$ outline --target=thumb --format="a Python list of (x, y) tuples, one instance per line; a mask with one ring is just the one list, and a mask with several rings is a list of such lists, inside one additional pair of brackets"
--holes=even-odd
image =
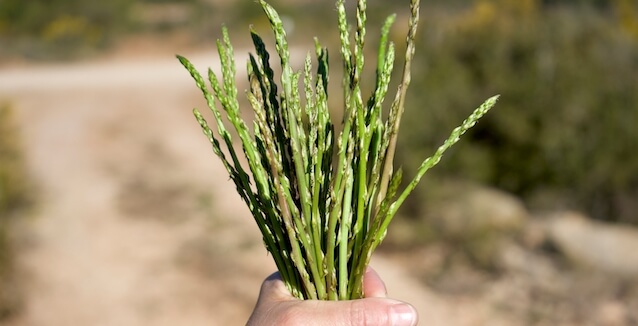
[(314, 326), (327, 325), (372, 326), (412, 326), (417, 325), (417, 314), (415, 308), (408, 304), (400, 301), (382, 298), (368, 298), (364, 299), (343, 301), (302, 301), (293, 306), (289, 307), (289, 311), (285, 315), (289, 318), (284, 325), (310, 325)]
[(347, 326), (417, 326), (418, 318), (415, 308), (407, 303), (382, 297), (386, 288), (376, 278), (375, 274), (368, 278), (370, 284), (366, 287), (373, 289), (379, 297), (368, 297), (363, 299), (340, 301), (300, 300), (293, 297), (286, 288), (278, 273), (275, 273), (264, 281), (256, 307), (247, 324), (249, 326), (286, 326), (293, 325), (316, 326), (342, 325)]

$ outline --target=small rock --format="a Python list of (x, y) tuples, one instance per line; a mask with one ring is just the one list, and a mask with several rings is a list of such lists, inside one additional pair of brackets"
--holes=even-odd
[(606, 326), (618, 326), (627, 325), (628, 316), (627, 311), (627, 307), (620, 302), (616, 301), (612, 301), (601, 304), (598, 308), (597, 315), (597, 325)]
[(575, 212), (565, 212), (554, 215), (546, 221), (549, 240), (562, 252), (573, 261), (601, 271), (634, 278), (638, 275), (638, 228), (625, 225), (617, 225), (595, 221)]
[(556, 269), (548, 258), (533, 251), (528, 250), (524, 247), (512, 241), (504, 242), (504, 244), (499, 251), (500, 255), (498, 261), (500, 266), (505, 270), (510, 271), (516, 274), (529, 276), (538, 283), (545, 283), (550, 281), (556, 279)]
[(444, 195), (441, 202), (436, 204), (437, 208), (432, 212), (433, 222), (439, 230), (448, 235), (465, 237), (469, 234), (492, 232), (500, 233), (517, 232), (524, 227), (529, 215), (521, 200), (505, 192), (495, 189), (479, 186), (461, 185), (454, 188), (448, 194)]
[(450, 182), (445, 183), (433, 190), (424, 198), (423, 205), (426, 213), (416, 218), (397, 217), (392, 223), (385, 241), (385, 246), (404, 248), (425, 244), (441, 239), (464, 243), (474, 247), (473, 251), (486, 251), (491, 252), (498, 247), (502, 235), (516, 234), (525, 228), (529, 220), (529, 215), (521, 200), (505, 192), (491, 188), (462, 182)]
[(510, 239), (519, 236), (529, 220), (529, 214), (521, 200), (503, 191), (474, 184), (462, 183), (449, 183), (437, 189), (438, 193), (428, 199), (429, 205), (426, 220), (437, 237), (453, 243), (463, 252), (477, 264), (487, 269), (498, 268), (500, 251), (504, 244)]
[(540, 249), (548, 241), (547, 238), (546, 229), (543, 221), (538, 218), (532, 218), (528, 220), (525, 226), (521, 236), (521, 242), (527, 249), (534, 250)]

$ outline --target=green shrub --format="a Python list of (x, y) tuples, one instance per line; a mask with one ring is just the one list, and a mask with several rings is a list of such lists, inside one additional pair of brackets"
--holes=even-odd
[(123, 0), (99, 1), (65, 0), (2, 0), (0, 6), (0, 54), (23, 55), (36, 59), (64, 58), (100, 48), (106, 45), (115, 34), (125, 29), (129, 21), (128, 15), (131, 1)]
[[(439, 177), (454, 177), (467, 178), (491, 184), (523, 196), (534, 209), (569, 208), (583, 210), (598, 218), (638, 224), (635, 199), (638, 195), (638, 157), (635, 153), (638, 130), (635, 126), (638, 121), (638, 43), (627, 33), (623, 33), (617, 21), (610, 14), (585, 7), (563, 7), (516, 14), (505, 8), (484, 3), (467, 12), (457, 13), (443, 12), (433, 13), (425, 20), (431, 22), (420, 41), (420, 53), (426, 53), (415, 64), (413, 78), (415, 88), (428, 91), (413, 92), (407, 103), (415, 108), (406, 111), (406, 122), (400, 154), (410, 170), (415, 169), (419, 157), (432, 150), (446, 135), (447, 130), (468, 113), (467, 108), (487, 95), (496, 92), (503, 94), (499, 107), (499, 114), (490, 115), (455, 149), (456, 153), (435, 173)], [(418, 210), (422, 205), (414, 201), (412, 207)]]
[(19, 299), (13, 265), (13, 257), (11, 248), (10, 229), (13, 218), (30, 204), (30, 199), (25, 167), (21, 155), (17, 131), (12, 123), (11, 111), (7, 105), (0, 105), (0, 320), (12, 314), (18, 307)]
[(0, 105), (0, 219), (5, 219), (12, 215), (20, 209), (28, 204), (29, 200), (26, 172), (20, 149), (20, 145), (16, 128), (13, 124), (11, 111), (9, 105)]

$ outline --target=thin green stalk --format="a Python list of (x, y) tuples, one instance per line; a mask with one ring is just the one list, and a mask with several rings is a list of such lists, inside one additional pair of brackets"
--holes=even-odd
[(411, 79), (411, 65), (415, 51), (415, 41), (419, 20), (420, 0), (411, 0), (410, 4), (411, 12), (409, 23), (409, 30), (406, 39), (407, 44), (406, 49), (402, 80), (400, 84), (395, 98), (392, 104), (389, 121), (389, 128), (385, 129), (387, 133), (385, 138), (388, 139), (388, 145), (385, 156), (384, 166), (384, 170), (382, 174), (378, 196), (378, 203), (385, 197), (390, 176), (392, 175), (394, 154), (396, 149), (396, 145), (401, 119), (404, 109), (405, 98)]
[[(460, 138), (464, 133), (475, 125), (479, 119), (487, 113), (496, 103), (499, 97), (499, 94), (488, 99), (481, 105), (458, 127), (454, 129), (448, 139), (436, 150), (435, 154), (424, 161), (419, 168), (416, 175), (394, 203), (390, 207), (388, 214), (391, 218), (396, 213), (398, 209), (407, 197), (414, 189), (424, 174), (430, 169), (439, 163), (444, 153), (453, 145), (460, 140)], [(385, 229), (390, 221), (389, 219), (384, 221)]]
[(353, 65), (352, 98), (353, 103), (351, 104), (356, 111), (356, 121), (357, 129), (356, 134), (358, 150), (355, 169), (357, 169), (356, 178), (356, 195), (355, 203), (356, 211), (354, 227), (352, 231), (353, 240), (349, 249), (356, 251), (362, 242), (365, 235), (367, 220), (365, 215), (368, 189), (367, 188), (367, 158), (369, 154), (370, 129), (367, 125), (367, 117), (369, 113), (364, 108), (361, 94), (360, 77), (365, 62), (363, 50), (364, 52), (366, 30), (365, 26), (367, 18), (366, 13), (366, 0), (359, 0), (357, 4), (356, 17), (357, 27), (355, 35), (355, 43), (354, 52), (355, 64)]
[(352, 220), (352, 212), (351, 210), (353, 186), (353, 175), (351, 171), (347, 171), (347, 177), (341, 220), (338, 237), (339, 237), (339, 296), (338, 294), (339, 300), (345, 300), (349, 299), (348, 294), (349, 277), (348, 264), (349, 250), (348, 246), (350, 237), (350, 231)]
[[(322, 185), (322, 173), (321, 166), (323, 157), (319, 156), (319, 146), (317, 143), (319, 136), (319, 125), (317, 105), (315, 95), (313, 89), (313, 84), (311, 70), (311, 57), (308, 53), (304, 67), (304, 79), (306, 106), (305, 111), (308, 115), (309, 119), (309, 130), (307, 148), (309, 158), (309, 162), (306, 163), (309, 180), (309, 185), (311, 193), (310, 228), (312, 235), (314, 254), (317, 261), (320, 277), (325, 283), (325, 273), (323, 265), (324, 258), (322, 234), (323, 228), (321, 221), (319, 207), (319, 196)], [(327, 295), (323, 292), (319, 299), (327, 299)]]

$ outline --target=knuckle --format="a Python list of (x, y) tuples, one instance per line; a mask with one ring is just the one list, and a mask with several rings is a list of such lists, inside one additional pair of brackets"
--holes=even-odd
[(367, 302), (362, 300), (356, 300), (350, 302), (350, 320), (348, 324), (350, 326), (361, 326), (372, 325), (368, 323), (368, 315), (367, 317), (368, 306)]

